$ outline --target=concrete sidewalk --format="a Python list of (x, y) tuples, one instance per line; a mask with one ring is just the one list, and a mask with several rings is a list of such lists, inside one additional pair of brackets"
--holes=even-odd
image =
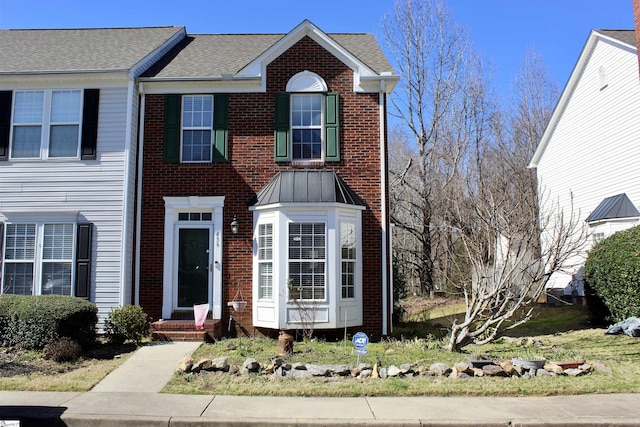
[(50, 392), (0, 392), (0, 420), (20, 420), (20, 427), (42, 425), (78, 427), (93, 426), (302, 426), (450, 426), (594, 426), (640, 426), (640, 395), (624, 394), (541, 397), (385, 397), (331, 398), (176, 395), (158, 393), (176, 369), (178, 359), (196, 349), (199, 343), (164, 343), (146, 346), (137, 351), (131, 358), (88, 393)]

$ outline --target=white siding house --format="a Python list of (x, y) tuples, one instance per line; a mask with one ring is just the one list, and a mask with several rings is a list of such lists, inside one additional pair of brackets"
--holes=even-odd
[(557, 202), (567, 215), (572, 208), (590, 235), (585, 252), (574, 258), (565, 273), (555, 273), (548, 286), (552, 288), (566, 288), (570, 283), (572, 274), (577, 273), (594, 238), (601, 238), (621, 229), (637, 224), (637, 218), (613, 218), (587, 223), (587, 218), (606, 198), (625, 194), (634, 205), (640, 204), (640, 152), (638, 143), (640, 139), (640, 82), (638, 76), (638, 61), (634, 31), (593, 30), (590, 34), (530, 164), (537, 169), (541, 204), (540, 209), (544, 211)]
[(56, 30), (0, 30), (0, 175), (0, 293), (36, 294), (62, 294), (83, 297), (97, 304), (101, 323), (111, 309), (133, 302), (132, 293), (135, 224), (134, 219), (139, 100), (136, 79), (185, 36), (184, 27), (159, 27), (155, 28)]

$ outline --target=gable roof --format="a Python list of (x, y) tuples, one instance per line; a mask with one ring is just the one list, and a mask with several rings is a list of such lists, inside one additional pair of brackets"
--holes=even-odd
[(192, 80), (207, 81), (214, 80), (257, 81), (264, 91), (266, 84), (266, 66), (305, 36), (309, 37), (327, 50), (354, 71), (354, 89), (361, 91), (377, 91), (380, 87), (380, 81), (386, 81), (386, 92), (391, 92), (398, 80), (398, 76), (394, 74), (393, 69), (372, 34), (326, 34), (309, 21), (305, 20), (287, 34), (213, 34), (189, 35), (157, 64), (142, 75), (144, 82), (176, 82), (182, 80)]
[(625, 193), (624, 193), (606, 198), (602, 201), (586, 219), (585, 222), (589, 223), (607, 219), (616, 219), (640, 217), (640, 213)]
[(133, 69), (155, 51), (162, 48), (173, 38), (178, 39), (184, 37), (185, 29), (181, 27), (168, 27), (132, 28), (61, 29), (25, 30), (0, 30), (0, 74), (32, 74), (51, 73), (125, 71)]
[(364, 203), (352, 189), (333, 171), (307, 170), (295, 170), (291, 171), (281, 171), (257, 194), (257, 201), (253, 206), (263, 206), (284, 203), (338, 203), (351, 205), (364, 206)]
[(537, 167), (563, 113), (596, 45), (600, 41), (607, 41), (624, 49), (636, 51), (636, 42), (634, 30), (592, 30), (579, 56), (576, 64), (553, 112), (536, 150), (530, 162), (529, 167), (532, 168)]

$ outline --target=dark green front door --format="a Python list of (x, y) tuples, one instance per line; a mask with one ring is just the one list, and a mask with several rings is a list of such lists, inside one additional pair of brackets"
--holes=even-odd
[(186, 228), (179, 228), (178, 256), (178, 299), (177, 304), (178, 308), (192, 308), (194, 304), (203, 304), (209, 301), (208, 295), (209, 283), (209, 240), (210, 229)]

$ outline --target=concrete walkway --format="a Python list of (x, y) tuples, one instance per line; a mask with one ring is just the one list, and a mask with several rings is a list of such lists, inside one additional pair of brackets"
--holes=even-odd
[(21, 426), (47, 425), (76, 427), (93, 426), (262, 426), (416, 426), (513, 426), (594, 426), (640, 426), (640, 395), (624, 394), (541, 397), (385, 397), (331, 398), (177, 395), (157, 393), (174, 373), (179, 359), (197, 349), (198, 343), (163, 343), (142, 347), (128, 360), (88, 393), (52, 392), (0, 392), (0, 420), (21, 420)]

